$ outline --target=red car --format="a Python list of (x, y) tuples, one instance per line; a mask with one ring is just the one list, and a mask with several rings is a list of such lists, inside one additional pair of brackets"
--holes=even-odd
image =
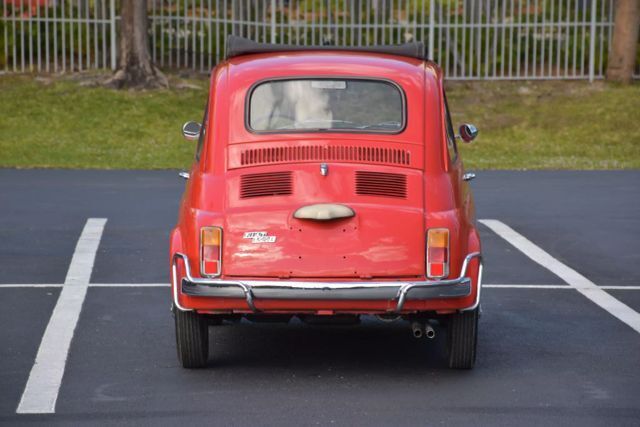
[(199, 141), (191, 171), (180, 173), (187, 181), (177, 225), (171, 234), (170, 251), (173, 305), (179, 361), (188, 369), (206, 366), (209, 352), (208, 327), (226, 320), (287, 321), (295, 316), (306, 322), (357, 322), (361, 315), (376, 315), (383, 320), (406, 320), (416, 337), (434, 337), (437, 325), (446, 326), (449, 366), (470, 369), (475, 363), (482, 267), (480, 238), (475, 225), (473, 198), (467, 181), (475, 176), (465, 173), (456, 144), (458, 138), (469, 143), (478, 133), (473, 125), (461, 125), (458, 137), (454, 134), (439, 66), (425, 59), (422, 43), (362, 48), (302, 47), (260, 44), (231, 36), (226, 60), (212, 70), (210, 92), (202, 124), (190, 121), (182, 127), (185, 138)]

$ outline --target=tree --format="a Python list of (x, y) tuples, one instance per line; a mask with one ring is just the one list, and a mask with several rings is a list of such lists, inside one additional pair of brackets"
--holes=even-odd
[(119, 50), (119, 66), (115, 73), (106, 83), (109, 86), (117, 88), (134, 88), (147, 89), (168, 87), (168, 80), (164, 75), (152, 62), (149, 50), (147, 0), (121, 0), (121, 26)]
[(640, 23), (640, 1), (636, 0), (617, 0), (617, 4), (615, 12), (615, 18), (613, 38), (608, 61), (607, 74), (607, 79), (609, 80), (627, 83), (631, 82), (635, 65)]

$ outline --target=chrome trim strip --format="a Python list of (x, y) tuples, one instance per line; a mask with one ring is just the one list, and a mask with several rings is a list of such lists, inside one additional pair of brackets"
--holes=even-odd
[[(291, 287), (277, 287), (258, 285), (250, 287), (255, 300), (313, 300), (320, 301), (329, 300), (352, 301), (392, 301), (394, 309), (398, 299), (398, 292), (403, 285), (397, 284), (393, 286), (357, 288), (352, 287), (340, 289), (307, 288), (303, 289)], [(471, 279), (466, 278), (458, 283), (449, 285), (422, 286), (414, 287), (408, 290), (407, 299), (414, 300), (427, 300), (439, 298), (459, 298), (471, 296), (472, 292)], [(244, 292), (238, 287), (221, 287), (213, 285), (200, 285), (191, 283), (187, 279), (183, 279), (180, 284), (182, 293), (191, 297), (232, 298), (245, 298)]]
[(482, 261), (480, 261), (478, 273), (477, 289), (476, 298), (473, 304), (470, 306), (459, 311), (462, 311), (460, 312), (470, 311), (475, 309), (479, 306), (482, 286), (482, 281), (483, 265)]
[[(292, 281), (246, 280), (240, 281), (200, 278), (192, 277), (188, 257), (181, 253), (174, 253), (172, 264), (172, 279), (174, 303), (177, 308), (183, 311), (189, 311), (178, 303), (177, 260), (182, 259), (185, 266), (185, 279), (192, 284), (220, 287), (233, 287), (240, 288), (244, 294), (249, 309), (254, 313), (258, 312), (255, 306), (252, 288), (265, 288), (299, 290), (326, 290), (365, 289), (388, 288), (399, 287), (395, 298), (397, 302), (396, 307), (392, 312), (398, 313), (402, 310), (407, 299), (407, 294), (413, 289), (425, 286), (429, 287), (448, 286), (465, 283), (471, 279), (465, 276), (470, 262), (474, 258), (480, 259), (479, 277), (478, 284), (481, 285), (482, 261), (481, 252), (474, 252), (467, 255), (464, 260), (459, 277), (454, 279), (431, 281), (432, 280), (413, 282), (399, 281), (371, 282), (346, 282)], [(472, 310), (478, 306), (480, 298), (479, 288), (473, 305), (462, 310)]]
[[(174, 307), (181, 311), (193, 311), (192, 309), (188, 309), (180, 305), (178, 298), (177, 268), (175, 255), (172, 264), (172, 291)], [(188, 263), (186, 256), (183, 260)]]

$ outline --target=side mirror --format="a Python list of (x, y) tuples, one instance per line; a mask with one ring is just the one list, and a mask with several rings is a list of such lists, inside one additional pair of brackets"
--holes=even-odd
[(479, 131), (478, 130), (474, 125), (470, 124), (462, 124), (459, 129), (459, 133), (461, 138), (465, 143), (469, 143), (473, 141), (477, 136)]
[(189, 141), (193, 141), (199, 139), (202, 128), (201, 124), (194, 121), (189, 121), (184, 124), (182, 128), (182, 133), (185, 139)]

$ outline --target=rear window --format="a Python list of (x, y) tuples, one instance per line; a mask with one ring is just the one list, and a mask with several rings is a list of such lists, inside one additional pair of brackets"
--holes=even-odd
[(269, 81), (258, 84), (250, 94), (247, 123), (251, 130), (261, 132), (324, 132), (328, 131), (341, 132), (351, 132), (397, 133), (403, 130), (405, 118), (403, 94), (398, 86), (387, 81), (350, 79), (298, 79)]

